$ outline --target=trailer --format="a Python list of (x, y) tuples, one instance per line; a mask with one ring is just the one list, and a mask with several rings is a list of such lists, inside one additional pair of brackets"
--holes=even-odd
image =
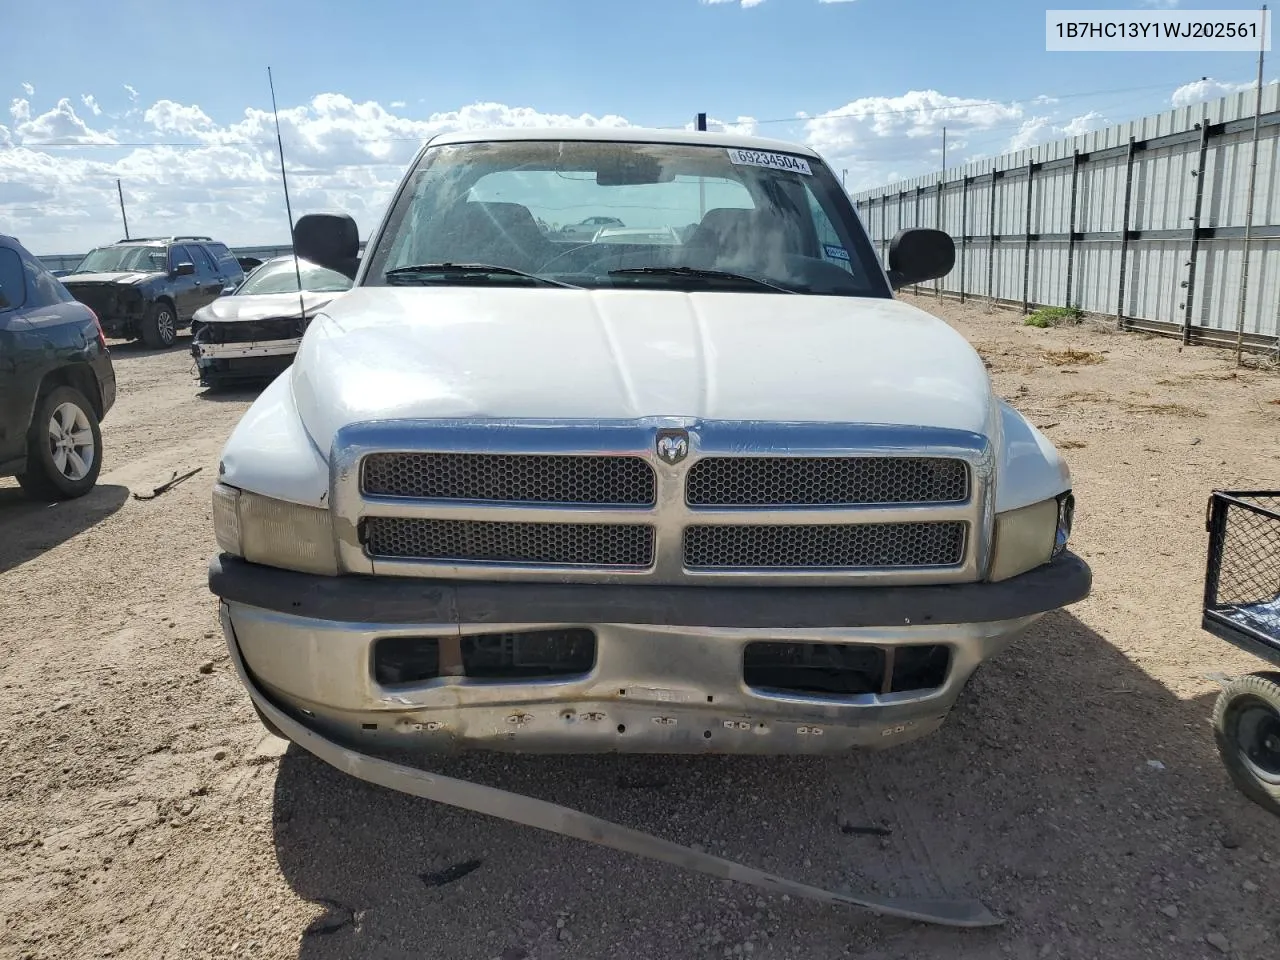
[(1204, 589), (1202, 629), (1273, 665), (1278, 669), (1222, 679), (1223, 688), (1214, 707), (1212, 722), (1218, 752), (1233, 782), (1243, 794), (1268, 811), (1280, 817), (1280, 491), (1212, 491), (1205, 520), (1209, 537)]

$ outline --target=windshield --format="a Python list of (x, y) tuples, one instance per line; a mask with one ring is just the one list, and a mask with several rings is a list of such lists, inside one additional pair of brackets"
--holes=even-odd
[[(738, 291), (886, 297), (891, 295), (875, 253), (841, 188), (825, 165), (812, 157), (710, 146), (581, 141), (499, 141), (430, 147), (423, 153), (398, 197), (361, 280), (365, 285), (477, 283), (553, 287), (565, 283), (581, 287)], [(404, 270), (434, 264), (467, 265), (468, 270)], [(470, 268), (480, 265), (505, 268), (490, 274)]]
[(116, 245), (108, 247), (95, 249), (85, 256), (74, 272), (79, 273), (149, 272), (167, 272), (167, 253), (164, 247), (132, 245)]
[[(255, 269), (238, 289), (235, 295), (253, 295), (298, 292), (297, 272), (293, 258), (268, 261)], [(353, 282), (344, 275), (303, 260), (299, 265), (304, 290), (312, 292), (341, 292), (350, 288)]]

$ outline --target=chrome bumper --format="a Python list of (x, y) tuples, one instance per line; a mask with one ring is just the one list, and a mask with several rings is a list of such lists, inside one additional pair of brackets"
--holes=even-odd
[[(539, 753), (704, 753), (813, 754), (895, 746), (930, 733), (940, 726), (975, 668), (1004, 647), (1041, 614), (980, 623), (882, 627), (794, 629), (610, 624), (390, 623), (333, 621), (302, 617), (224, 599), (220, 606), (222, 626), (233, 657), (243, 660), (252, 679), (249, 692), (260, 705), (264, 697), (316, 731), (354, 747), (409, 749), (429, 753), (476, 749)], [(374, 677), (373, 643), (377, 638), (541, 629), (584, 625), (596, 632), (596, 664), (588, 675), (539, 682), (441, 677), (410, 687), (382, 688)], [(752, 640), (862, 644), (949, 644), (953, 655), (944, 685), (933, 690), (843, 697), (783, 693), (748, 687), (743, 676), (743, 647)]]
[(1005, 923), (980, 901), (964, 899), (917, 899), (848, 892), (833, 892), (740, 864), (559, 805), (362, 754), (326, 739), (276, 706), (257, 688), (234, 641), (230, 647), (233, 667), (266, 720), (288, 738), (337, 770), (371, 783), (409, 795), (449, 805), (681, 867), (721, 879), (747, 884), (774, 895), (783, 894), (823, 904), (855, 906), (879, 914), (958, 928), (992, 927)]

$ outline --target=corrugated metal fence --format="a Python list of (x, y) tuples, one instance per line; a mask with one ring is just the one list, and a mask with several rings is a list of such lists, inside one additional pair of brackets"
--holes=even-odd
[[(1255, 89), (1053, 143), (853, 195), (858, 210), (884, 260), (894, 233), (909, 226), (936, 227), (950, 232), (957, 244), (957, 265), (947, 277), (922, 289), (1030, 310), (1040, 306), (1069, 306), (1114, 319), (1120, 327), (1182, 336), (1186, 342), (1235, 343), (1241, 296), (1245, 225), (1256, 95)], [(1245, 347), (1275, 349), (1280, 328), (1280, 84), (1264, 87), (1244, 320)]]

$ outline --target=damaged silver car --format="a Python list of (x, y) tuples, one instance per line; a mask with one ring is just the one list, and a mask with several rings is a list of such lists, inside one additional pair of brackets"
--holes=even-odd
[(192, 323), (192, 352), (201, 386), (217, 389), (233, 381), (272, 379), (291, 364), (310, 319), (333, 299), (352, 287), (352, 280), (340, 273), (289, 255), (267, 260), (251, 272), (238, 288), (195, 312)]

